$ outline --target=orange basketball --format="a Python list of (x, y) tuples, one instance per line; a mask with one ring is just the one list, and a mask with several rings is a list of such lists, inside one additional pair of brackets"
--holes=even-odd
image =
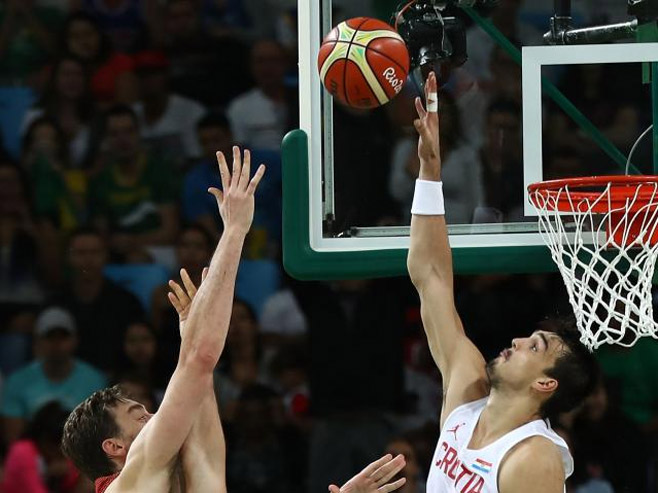
[(406, 81), (409, 69), (409, 56), (407, 48), (401, 36), (389, 25), (379, 20), (365, 17), (356, 17), (343, 22), (333, 29), (324, 39), (318, 55), (318, 68), (323, 85), (340, 103), (357, 108), (373, 108), (387, 103), (401, 91)]

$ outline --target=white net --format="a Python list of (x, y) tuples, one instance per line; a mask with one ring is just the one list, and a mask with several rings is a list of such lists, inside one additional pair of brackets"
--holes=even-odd
[(654, 320), (652, 305), (652, 282), (658, 250), (658, 183), (649, 181), (631, 185), (609, 182), (598, 186), (595, 192), (582, 193), (579, 186), (564, 184), (554, 188), (530, 189), (530, 199), (539, 215), (539, 230), (561, 272), (581, 335), (581, 340), (591, 351), (606, 343), (631, 346), (642, 336), (656, 337), (658, 326)]

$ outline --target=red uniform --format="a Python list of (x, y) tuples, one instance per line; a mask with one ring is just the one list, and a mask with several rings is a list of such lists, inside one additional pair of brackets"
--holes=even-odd
[(108, 476), (101, 477), (96, 479), (95, 484), (95, 489), (96, 493), (104, 493), (105, 491), (110, 485), (118, 476), (120, 473), (118, 472)]

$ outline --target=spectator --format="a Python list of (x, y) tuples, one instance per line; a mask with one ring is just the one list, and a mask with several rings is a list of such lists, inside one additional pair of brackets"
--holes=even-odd
[[(235, 424), (228, 432), (228, 448), (231, 452), (227, 459), (227, 485), (229, 490), (236, 493), (295, 492), (303, 491), (303, 483), (299, 479), (304, 450), (299, 448), (298, 435), (280, 425), (281, 403), (275, 392), (262, 385), (252, 384), (244, 388), (240, 393), (237, 403)], [(224, 408), (221, 415), (224, 417)]]
[(218, 399), (222, 412), (222, 417), (224, 421), (230, 422), (236, 418), (239, 397), (242, 391), (250, 385), (264, 382), (264, 377), (261, 370), (262, 350), (256, 316), (252, 308), (242, 300), (235, 299), (233, 305), (225, 352), (220, 363), (217, 378), (219, 391)]
[(41, 98), (35, 107), (24, 115), (22, 126), (24, 132), (32, 122), (41, 116), (48, 116), (55, 120), (64, 133), (69, 146), (69, 153), (72, 164), (76, 167), (83, 167), (88, 157), (90, 145), (90, 124), (95, 111), (89, 87), (89, 79), (83, 62), (73, 55), (65, 55), (58, 59), (52, 67), (48, 83)]
[(174, 174), (166, 160), (146, 151), (139, 137), (139, 127), (136, 115), (129, 107), (117, 106), (108, 111), (105, 117), (104, 131), (106, 140), (105, 168), (91, 185), (91, 214), (99, 228), (110, 235), (110, 248), (122, 259), (133, 262), (151, 260), (147, 247), (173, 244), (178, 230), (178, 220), (176, 202), (178, 195)]
[(6, 0), (0, 8), (0, 76), (4, 79), (20, 80), (29, 81), (45, 65), (52, 54), (54, 45), (53, 41), (54, 35), (62, 24), (63, 16), (59, 9), (51, 6), (42, 6), (33, 1), (17, 0)]
[(591, 481), (600, 481), (604, 478), (609, 481), (617, 492), (647, 492), (647, 459), (648, 455), (647, 438), (634, 423), (622, 414), (618, 406), (610, 396), (603, 378), (599, 378), (598, 383), (593, 393), (586, 399), (583, 407), (576, 416), (571, 432), (575, 442), (574, 451), (576, 470), (573, 478), (581, 484)]
[(9, 444), (18, 439), (24, 430), (28, 421), (44, 403), (53, 400), (58, 402), (66, 409), (70, 410), (94, 392), (106, 386), (106, 379), (100, 372), (88, 364), (73, 358), (77, 342), (75, 323), (70, 313), (58, 307), (52, 306), (42, 311), (37, 321), (35, 331), (36, 343), (35, 352), (38, 359), (10, 375), (4, 388), (1, 413), (4, 421), (5, 438)]
[(36, 215), (40, 222), (48, 222), (50, 228), (63, 232), (67, 232), (87, 221), (87, 176), (82, 170), (71, 168), (65, 136), (55, 120), (47, 116), (42, 116), (33, 121), (28, 128), (23, 141), (22, 161), (25, 168), (29, 170), (34, 190), (33, 197)]
[(272, 359), (270, 365), (270, 372), (277, 389), (282, 397), (284, 410), (289, 421), (304, 430), (308, 429), (310, 425), (309, 418), (309, 403), (310, 396), (308, 382), (308, 348), (301, 344), (286, 344), (279, 347)]
[[(168, 284), (155, 289), (153, 293), (151, 307), (151, 315), (153, 326), (157, 334), (160, 352), (164, 368), (171, 372), (176, 368), (180, 348), (179, 319), (176, 310), (172, 307), (167, 295), (171, 291)], [(203, 268), (209, 265), (215, 243), (215, 241), (204, 228), (196, 225), (190, 225), (183, 229), (179, 237), (176, 249), (176, 257), (179, 268), (185, 268), (196, 286), (200, 285)]]
[[(198, 100), (207, 107), (223, 107), (231, 100), (249, 88), (250, 82), (248, 63), (248, 52), (245, 44), (230, 36), (223, 36), (219, 39), (212, 37), (202, 25), (201, 3), (193, 0), (172, 0), (165, 6), (164, 35), (163, 47), (170, 62), (169, 73), (171, 88), (175, 93)], [(226, 67), (230, 67), (240, 77), (226, 77)]]
[(169, 62), (163, 52), (157, 51), (144, 51), (135, 55), (135, 63), (139, 81), (140, 101), (134, 105), (144, 142), (150, 146), (152, 150), (157, 150), (161, 153), (171, 157), (181, 166), (189, 159), (199, 157), (200, 150), (196, 132), (196, 125), (205, 112), (203, 106), (191, 99), (170, 92), (168, 72)]
[(91, 91), (96, 102), (106, 107), (113, 104), (131, 104), (137, 100), (137, 82), (134, 72), (134, 60), (126, 54), (114, 52), (110, 40), (100, 27), (97, 20), (89, 14), (79, 11), (69, 16), (64, 27), (62, 37), (62, 52), (76, 56), (85, 63), (91, 78)]
[(298, 343), (306, 339), (308, 335), (308, 325), (304, 314), (293, 292), (288, 285), (289, 284), (289, 278), (285, 278), (288, 282), (284, 282), (284, 287), (273, 294), (265, 301), (260, 319), (261, 330), (264, 344), (268, 347), (276, 348), (280, 346), (292, 343)]
[(283, 137), (287, 131), (297, 126), (298, 114), (297, 92), (285, 87), (286, 60), (285, 49), (273, 39), (255, 42), (251, 52), (251, 70), (256, 87), (233, 100), (228, 107), (227, 113), (236, 141), (255, 149), (279, 151)]
[(78, 330), (78, 356), (107, 372), (115, 368), (117, 357), (121, 352), (123, 335), (130, 324), (143, 319), (144, 314), (137, 298), (104, 276), (103, 272), (107, 262), (108, 255), (107, 246), (102, 236), (93, 229), (81, 228), (72, 233), (68, 241), (67, 257), (70, 279), (55, 299), (56, 303), (67, 308), (74, 316)]
[(115, 50), (124, 53), (133, 53), (144, 47), (147, 43), (148, 35), (148, 24), (154, 20), (152, 11), (155, 4), (151, 1), (129, 0), (78, 0), (83, 10), (96, 19), (102, 30), (107, 33)]
[(139, 382), (148, 389), (150, 394), (154, 394), (157, 403), (161, 402), (169, 376), (162, 374), (158, 351), (158, 341), (152, 327), (144, 322), (136, 322), (129, 325), (123, 336), (123, 347), (114, 372), (117, 381), (126, 380), (132, 382), (138, 387)]
[[(445, 92), (441, 94), (441, 139), (442, 169), (444, 180), (444, 192), (446, 203), (446, 222), (453, 224), (468, 224), (472, 222), (474, 210), (481, 200), (482, 190), (479, 165), (476, 152), (462, 138), (461, 122), (458, 108), (449, 93)], [(406, 224), (409, 224), (415, 183), (420, 167), (420, 162), (417, 156), (417, 137), (409, 135), (401, 139), (395, 147), (389, 184), (389, 192), (401, 204), (401, 212)], [(413, 108), (411, 97), (407, 96), (408, 108)], [(411, 114), (406, 124), (411, 125), (415, 116)]]
[[(212, 187), (222, 188), (218, 169), (216, 152), (221, 150), (230, 161), (234, 139), (227, 118), (221, 114), (212, 112), (202, 118), (198, 125), (198, 134), (204, 156), (186, 175), (184, 179), (182, 202), (183, 216), (186, 222), (199, 224), (215, 238), (222, 225), (214, 198), (210, 195), (198, 192)], [(270, 151), (252, 150), (251, 155), (252, 169), (254, 173), (258, 163), (263, 163), (267, 166), (268, 180), (260, 185), (256, 197), (256, 208), (252, 229), (248, 238), (244, 254), (252, 258), (273, 257), (273, 252), (277, 252), (281, 237), (281, 164), (279, 154)]]
[(39, 239), (30, 208), (27, 181), (18, 166), (6, 160), (0, 160), (0, 253), (0, 302), (6, 309), (9, 305), (34, 306), (43, 299), (43, 289), (41, 285), (39, 266), (41, 262)]
[(476, 212), (476, 218), (475, 222), (480, 223), (517, 221), (524, 217), (523, 210), (523, 177), (521, 135), (521, 106), (514, 101), (501, 99), (493, 101), (487, 109), (484, 143), (479, 152), (481, 178), (484, 188), (484, 196), (481, 206)]
[(400, 454), (404, 455), (406, 465), (400, 472), (398, 477), (391, 479), (391, 482), (403, 477), (406, 479), (405, 484), (399, 489), (399, 493), (423, 493), (426, 491), (425, 486), (425, 479), (422, 474), (422, 471), (419, 465), (417, 455), (411, 440), (401, 436), (391, 439), (386, 447), (386, 454), (392, 454), (393, 458)]
[(80, 475), (71, 462), (65, 458), (60, 448), (64, 424), (69, 412), (56, 402), (52, 402), (44, 405), (37, 411), (28, 425), (22, 438), (12, 444), (9, 450), (5, 464), (5, 478), (0, 480), (0, 490), (4, 493), (46, 493), (51, 491), (59, 493), (75, 493), (81, 491), (81, 486), (86, 486), (85, 491), (89, 489), (90, 483)]

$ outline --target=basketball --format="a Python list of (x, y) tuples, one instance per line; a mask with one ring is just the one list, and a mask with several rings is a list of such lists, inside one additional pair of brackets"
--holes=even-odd
[(325, 37), (319, 50), (318, 68), (323, 85), (337, 101), (348, 106), (361, 109), (377, 107), (387, 103), (401, 91), (406, 81), (410, 64), (408, 51), (405, 43), (401, 37), (391, 26), (379, 20), (365, 17), (357, 17), (342, 22)]

